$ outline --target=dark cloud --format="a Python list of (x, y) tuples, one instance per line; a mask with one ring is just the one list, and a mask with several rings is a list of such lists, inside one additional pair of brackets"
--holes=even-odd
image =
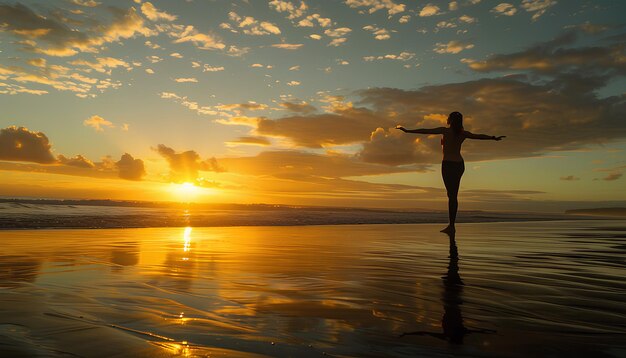
[[(448, 113), (455, 110), (461, 111), (465, 116), (465, 128), (475, 133), (508, 136), (502, 143), (467, 140), (465, 146), (468, 160), (500, 159), (537, 156), (550, 151), (571, 150), (621, 139), (626, 137), (626, 98), (619, 96), (600, 98), (594, 92), (603, 84), (582, 79), (570, 79), (567, 87), (558, 87), (554, 81), (535, 83), (522, 76), (507, 77), (425, 87), (413, 91), (390, 88), (375, 88), (359, 91), (361, 108), (344, 108), (326, 114), (290, 116), (274, 120), (265, 118), (257, 119), (255, 131), (259, 134), (286, 137), (298, 146), (316, 148), (328, 145), (363, 143), (362, 159), (379, 163), (397, 164), (414, 163), (435, 163), (439, 161), (439, 137), (405, 134), (406, 140), (383, 130), (401, 124), (407, 127), (436, 127), (444, 125)], [(578, 84), (579, 90), (572, 91), (574, 84)]]
[(130, 180), (141, 180), (146, 174), (143, 161), (140, 159), (136, 159), (131, 155), (127, 153), (123, 154), (120, 160), (115, 163), (116, 167), (118, 168), (119, 172), (118, 174), (120, 178)]
[(0, 159), (12, 161), (23, 161), (41, 163), (52, 163), (56, 161), (51, 152), (51, 146), (47, 137), (44, 133), (31, 131), (24, 127), (11, 126), (0, 130)]
[(612, 173), (603, 178), (602, 179), (606, 181), (612, 181), (620, 179), (623, 175), (622, 173)]
[(581, 179), (578, 177), (572, 176), (574, 175), (568, 175), (570, 176), (566, 176), (560, 177), (560, 180), (565, 181), (577, 181)]
[(113, 21), (106, 25), (92, 22), (91, 27), (81, 30), (74, 29), (55, 19), (60, 17), (54, 11), (49, 14), (51, 16), (44, 16), (36, 13), (27, 6), (18, 3), (14, 5), (0, 4), (0, 23), (4, 24), (1, 30), (10, 32), (16, 37), (23, 40), (24, 49), (33, 52), (43, 53), (52, 56), (72, 56), (79, 52), (97, 52), (98, 46), (124, 38), (129, 38), (139, 34), (147, 36), (152, 33), (144, 24), (143, 20), (132, 7), (126, 10), (113, 7), (109, 8), (113, 15)]
[(0, 130), (0, 160), (40, 163), (38, 164), (31, 164), (0, 162), (0, 170), (9, 170), (71, 175), (99, 178), (115, 178), (117, 173), (120, 178), (131, 180), (141, 180), (146, 173), (142, 159), (135, 159), (128, 153), (124, 154), (119, 161), (115, 162), (109, 157), (105, 157), (101, 162), (94, 162), (80, 154), (70, 158), (60, 154), (55, 158), (52, 154), (48, 138), (44, 133), (31, 131), (23, 127), (13, 126)]
[(304, 102), (300, 103), (288, 102), (283, 102), (279, 105), (290, 111), (297, 113), (308, 114), (316, 111), (315, 107), (309, 104)]
[(203, 161), (197, 152), (191, 150), (178, 153), (173, 149), (162, 144), (159, 144), (155, 150), (168, 162), (170, 169), (169, 180), (178, 183), (188, 182), (201, 184), (199, 180), (199, 171), (209, 171), (220, 172), (224, 170), (219, 164), (217, 159), (213, 158)]
[(387, 128), (393, 125), (389, 118), (381, 117), (367, 108), (348, 108), (338, 110), (334, 113), (328, 113), (308, 116), (300, 115), (286, 117), (276, 120), (264, 118), (259, 118), (257, 124), (257, 133), (262, 135), (287, 137), (300, 147), (318, 148), (328, 145), (348, 144), (361, 142), (367, 139), (376, 128), (387, 124)]
[(573, 93), (553, 88), (552, 83), (542, 84), (532, 84), (520, 78), (506, 78), (486, 79), (455, 84), (425, 87), (415, 91), (381, 88), (362, 91), (363, 102), (371, 104), (381, 113), (397, 113), (395, 119), (406, 126), (421, 127), (434, 126), (420, 119), (427, 113), (448, 113), (453, 110), (460, 110), (465, 116), (465, 128), (473, 132), (494, 135), (508, 135), (503, 142), (466, 141), (465, 148), (471, 160), (536, 156), (549, 151), (569, 150), (620, 139), (626, 137), (626, 123), (622, 120), (626, 114), (626, 100), (620, 96), (599, 98), (592, 92)]
[(388, 131), (382, 128), (378, 128), (371, 134), (370, 141), (365, 143), (360, 154), (361, 159), (366, 162), (390, 165), (400, 165), (429, 162), (436, 158), (438, 153), (438, 144), (431, 140), (424, 141), (422, 138), (406, 135), (402, 132), (398, 130), (392, 129)]
[(624, 59), (626, 47), (623, 42), (620, 42), (606, 46), (580, 47), (567, 47), (575, 44), (578, 31), (573, 30), (559, 36), (551, 41), (538, 44), (520, 52), (509, 54), (496, 54), (483, 61), (469, 62), (469, 67), (476, 71), (483, 72), (518, 70), (528, 70), (545, 74), (556, 74), (571, 71), (579, 71), (584, 70), (588, 73), (615, 73), (626, 74), (626, 63)]

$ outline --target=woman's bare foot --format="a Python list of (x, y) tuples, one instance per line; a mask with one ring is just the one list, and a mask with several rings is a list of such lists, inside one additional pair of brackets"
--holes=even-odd
[(440, 231), (440, 232), (445, 233), (454, 233), (455, 231), (455, 226), (453, 225), (448, 225), (448, 226)]

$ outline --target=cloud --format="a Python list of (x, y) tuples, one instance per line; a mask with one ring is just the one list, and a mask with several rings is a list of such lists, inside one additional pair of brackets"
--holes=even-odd
[(93, 0), (71, 0), (72, 3), (76, 5), (87, 7), (95, 7), (101, 4)]
[(230, 56), (237, 57), (238, 57), (242, 56), (248, 53), (250, 49), (249, 47), (244, 47), (240, 48), (234, 45), (230, 45), (232, 46), (229, 46), (227, 51), (226, 54)]
[(341, 27), (341, 28), (330, 29), (324, 30), (324, 34), (330, 37), (335, 37), (337, 38), (342, 37), (346, 35), (352, 31), (350, 28), (345, 27)]
[(607, 181), (612, 181), (620, 179), (623, 176), (622, 173), (612, 173), (610, 174), (609, 174), (605, 177), (601, 179)]
[(375, 56), (367, 56), (363, 57), (364, 61), (371, 62), (377, 60), (390, 60), (407, 61), (415, 57), (415, 53), (406, 52), (402, 52), (398, 54), (390, 54)]
[(286, 83), (288, 84), (286, 85), (291, 86), (298, 86), (302, 83), (301, 82), (293, 80)]
[(103, 57), (101, 58), (96, 58), (94, 63), (89, 61), (80, 59), (69, 62), (70, 64), (78, 66), (84, 66), (92, 69), (98, 72), (110, 74), (112, 72), (109, 70), (119, 67), (128, 68), (131, 66), (126, 62), (122, 60), (110, 57)]
[(440, 54), (456, 54), (466, 49), (471, 49), (475, 45), (455, 40), (452, 40), (447, 43), (437, 43), (433, 51)]
[[(241, 28), (244, 34), (257, 36), (268, 35), (272, 34), (277, 35), (281, 34), (281, 30), (275, 24), (265, 21), (260, 22), (253, 17), (249, 16), (243, 17), (239, 15), (236, 12), (232, 11), (229, 14), (229, 19), (233, 22), (236, 27)], [(233, 28), (229, 26), (229, 28)]]
[(432, 142), (428, 145), (423, 144), (422, 139), (406, 135), (402, 132), (394, 129), (387, 131), (380, 127), (371, 133), (370, 140), (364, 144), (360, 156), (363, 161), (371, 163), (375, 163), (389, 165), (403, 165), (417, 163), (428, 163), (438, 154), (439, 150), (438, 146), (433, 147)]
[(405, 16), (401, 16), (398, 20), (398, 22), (402, 24), (407, 23), (410, 21), (411, 17), (410, 15), (403, 15)]
[(386, 40), (390, 38), (391, 37), (388, 30), (387, 30), (383, 28), (379, 28), (371, 25), (366, 25), (368, 26), (363, 27), (364, 30), (372, 32), (373, 35), (376, 40)]
[(61, 154), (55, 158), (51, 152), (51, 146), (47, 137), (44, 133), (31, 131), (23, 127), (11, 126), (0, 131), (0, 160), (37, 163), (39, 164), (7, 163), (0, 162), (1, 170), (11, 170), (31, 172), (59, 174), (103, 178), (114, 178), (117, 171), (120, 178), (132, 180), (140, 180), (145, 174), (143, 160), (135, 159), (129, 154), (124, 154), (119, 162), (114, 162), (108, 157), (103, 158), (102, 162), (94, 162), (80, 154), (69, 158)]
[(306, 114), (311, 113), (316, 111), (315, 107), (305, 102), (300, 103), (288, 102), (283, 102), (279, 105), (290, 111), (297, 113), (302, 113)]
[(271, 47), (289, 50), (296, 50), (302, 47), (304, 45), (302, 44), (290, 44), (282, 43), (280, 44), (272, 44)]
[(300, 115), (290, 116), (274, 120), (261, 117), (256, 119), (256, 132), (262, 135), (284, 137), (289, 139), (297, 146), (313, 148), (320, 148), (324, 146), (357, 143), (366, 140), (373, 131), (385, 121), (366, 109), (356, 109), (352, 108), (343, 110), (338, 113), (315, 114), (306, 116)]
[(440, 8), (438, 6), (431, 4), (427, 4), (427, 5), (423, 7), (419, 14), (420, 17), (426, 17), (433, 16), (441, 14)]
[(141, 11), (149, 20), (154, 21), (162, 20), (169, 21), (173, 21), (177, 19), (177, 16), (176, 16), (157, 10), (151, 2), (145, 2), (141, 4)]
[(304, 1), (300, 1), (300, 5), (298, 6), (294, 5), (291, 1), (277, 0), (273, 0), (268, 3), (269, 7), (280, 13), (284, 12), (288, 12), (288, 19), (292, 20), (303, 16), (308, 8)]
[(11, 126), (0, 130), (0, 160), (23, 161), (39, 163), (54, 163), (55, 159), (51, 153), (51, 146), (47, 137), (44, 133), (31, 131), (24, 127)]
[(343, 44), (347, 41), (347, 38), (334, 38), (330, 43), (329, 41), (328, 46), (333, 47), (337, 47)]
[(514, 6), (508, 3), (501, 3), (496, 6), (489, 11), (497, 15), (512, 16), (516, 14), (517, 10)]
[(475, 18), (467, 15), (463, 15), (459, 17), (459, 21), (470, 24), (476, 23), (478, 20)]
[(574, 175), (568, 175), (570, 176), (566, 176), (560, 177), (560, 180), (565, 181), (577, 181), (581, 179), (578, 177), (572, 176)]
[(314, 27), (315, 25), (314, 20), (318, 25), (322, 27), (330, 27), (332, 24), (332, 20), (329, 18), (325, 18), (318, 14), (312, 14), (300, 20), (297, 24), (297, 26), (302, 27)]
[(388, 15), (394, 15), (405, 11), (405, 5), (396, 3), (391, 0), (345, 0), (346, 5), (352, 8), (365, 7), (369, 8), (368, 12), (371, 14), (379, 10), (387, 9)]
[(183, 55), (179, 54), (181, 53), (175, 52), (173, 53), (171, 53), (170, 56), (176, 58), (180, 59), (183, 58)]
[(173, 149), (162, 144), (159, 144), (155, 150), (168, 162), (170, 168), (169, 179), (170, 181), (178, 183), (189, 182), (193, 183), (199, 181), (198, 174), (199, 170), (208, 171), (212, 171), (219, 172), (224, 170), (213, 157), (206, 161), (202, 161), (199, 155), (193, 150), (178, 153)]
[(201, 49), (224, 49), (226, 46), (221, 40), (220, 38), (212, 34), (206, 34), (198, 32), (192, 25), (187, 25), (183, 30), (178, 32), (173, 30), (169, 35), (177, 39), (173, 43), (180, 43), (191, 42), (196, 46)]
[(536, 21), (551, 7), (557, 4), (557, 1), (553, 0), (523, 0), (520, 6), (528, 12), (533, 13), (532, 18), (532, 22)]
[(113, 123), (97, 115), (94, 115), (83, 121), (83, 125), (92, 127), (97, 131), (104, 131), (104, 127), (114, 128), (115, 127)]
[(565, 28), (576, 28), (588, 34), (598, 34), (603, 32), (609, 29), (611, 27), (610, 26), (599, 24), (595, 24), (588, 22), (583, 23), (578, 25), (568, 26)]
[(626, 62), (623, 57), (623, 44), (619, 43), (602, 46), (584, 47), (571, 47), (578, 38), (576, 30), (572, 30), (564, 33), (549, 41), (535, 45), (525, 50), (514, 53), (493, 55), (482, 61), (469, 61), (469, 67), (477, 71), (484, 72), (518, 70), (526, 70), (546, 75), (553, 75), (567, 73), (593, 75), (626, 74)]
[(225, 68), (222, 66), (211, 66), (207, 64), (205, 64), (204, 63), (202, 72), (215, 72), (224, 71)]
[(240, 137), (234, 140), (232, 140), (225, 143), (228, 145), (250, 145), (263, 146), (267, 146), (271, 145), (271, 143), (268, 138), (262, 137), (258, 137), (247, 136), (243, 137)]
[(140, 159), (135, 159), (131, 154), (126, 153), (121, 156), (121, 159), (115, 163), (115, 165), (118, 170), (118, 174), (120, 178), (128, 180), (133, 180), (137, 181), (142, 179), (146, 174), (144, 166), (144, 162)]
[[(327, 108), (332, 113), (292, 115), (275, 119), (261, 117), (231, 118), (229, 124), (241, 124), (251, 126), (258, 135), (281, 137), (290, 140), (295, 147), (319, 148), (337, 145), (362, 144), (365, 149), (365, 159), (389, 163), (399, 162), (398, 154), (389, 159), (376, 151), (385, 149), (388, 142), (407, 149), (407, 143), (399, 142), (395, 135), (376, 128), (391, 128), (398, 124), (413, 127), (431, 128), (445, 125), (441, 120), (449, 111), (460, 110), (465, 116), (465, 128), (473, 132), (494, 135), (508, 135), (504, 142), (466, 141), (467, 160), (478, 160), (533, 157), (547, 152), (578, 149), (626, 138), (626, 104), (619, 96), (598, 98), (594, 88), (588, 88), (583, 92), (573, 94), (555, 82), (537, 83), (522, 77), (504, 77), (425, 87), (412, 91), (389, 88), (374, 88), (356, 92), (363, 107), (353, 107), (340, 101)], [(413, 151), (402, 150), (401, 153), (412, 153), (404, 157), (420, 160), (422, 164), (439, 162), (439, 137), (405, 135), (409, 141), (420, 140)]]
[(180, 83), (196, 83), (199, 81), (195, 78), (175, 78), (174, 81)]
[(136, 35), (150, 36), (155, 33), (146, 27), (143, 20), (132, 7), (126, 10), (113, 7), (108, 8), (113, 15), (113, 21), (105, 25), (93, 22), (84, 22), (93, 26), (83, 29), (71, 28), (64, 23), (55, 20), (55, 15), (45, 16), (37, 14), (27, 6), (20, 4), (10, 5), (2, 4), (0, 8), (0, 23), (4, 23), (3, 30), (12, 33), (15, 37), (25, 40), (21, 42), (25, 51), (45, 54), (51, 56), (72, 56), (80, 52), (99, 52), (99, 46), (122, 39), (130, 38)]
[(58, 155), (57, 160), (57, 162), (62, 164), (64, 165), (77, 167), (82, 168), (94, 168), (95, 164), (90, 160), (81, 155), (77, 155), (73, 157), (69, 158), (68, 158), (63, 155)]

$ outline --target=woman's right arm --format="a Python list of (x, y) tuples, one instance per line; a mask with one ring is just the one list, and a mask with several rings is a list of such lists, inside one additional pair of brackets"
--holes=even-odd
[(443, 134), (444, 132), (445, 127), (441, 127), (429, 129), (417, 129), (409, 130), (399, 125), (395, 128), (406, 133), (428, 134)]

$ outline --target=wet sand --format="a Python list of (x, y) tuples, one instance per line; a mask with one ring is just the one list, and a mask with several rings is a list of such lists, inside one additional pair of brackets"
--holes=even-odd
[(58, 357), (281, 356), (318, 357), (324, 355), (362, 357), (407, 356), (563, 356), (626, 357), (626, 282), (626, 221), (597, 221), (573, 221), (460, 224), (454, 241), (438, 231), (442, 226), (432, 224), (327, 226), (176, 228), (0, 231), (0, 355), (15, 357)]

